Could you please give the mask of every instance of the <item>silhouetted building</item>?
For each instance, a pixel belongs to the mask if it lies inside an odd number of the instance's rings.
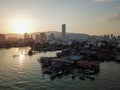
[[[62,39],[65,39],[66,35],[66,24],[62,24]]]
[[[44,34],[46,33],[40,33],[39,35],[35,35],[35,43],[43,43],[47,42],[47,35]]]
[[[34,42],[33,41],[32,35],[30,35],[26,33],[24,35],[24,43]]]
[[[5,34],[0,34],[0,42],[2,42],[6,41],[6,39]]]
[[[26,32],[24,35],[24,40],[28,38],[28,34]]]
[[[10,42],[17,42],[17,37],[8,37],[7,41]]]
[[[35,40],[39,40],[40,39],[40,35],[35,35]]]
[[[46,37],[45,33],[40,33],[40,41],[44,43],[45,42],[47,42],[47,35]]]
[[[18,41],[18,46],[24,46],[24,39],[23,38],[19,38]]]

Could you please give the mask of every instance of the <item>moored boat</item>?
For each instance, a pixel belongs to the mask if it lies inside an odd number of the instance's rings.
[[[86,77],[92,80],[95,80],[95,76],[93,75],[87,75]]]

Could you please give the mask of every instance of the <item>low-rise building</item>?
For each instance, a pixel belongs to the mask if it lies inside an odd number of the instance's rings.
[[[6,39],[5,34],[0,34],[0,43],[6,41]]]
[[[17,37],[8,37],[7,41],[10,42],[17,42]]]

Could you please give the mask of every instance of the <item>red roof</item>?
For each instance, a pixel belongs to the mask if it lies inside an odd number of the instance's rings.
[[[76,63],[80,66],[87,67],[96,66],[96,64],[92,62],[84,61],[79,61]]]

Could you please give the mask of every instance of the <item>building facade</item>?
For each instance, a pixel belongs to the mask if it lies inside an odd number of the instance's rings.
[[[66,35],[66,24],[62,24],[62,39],[65,39]]]
[[[5,34],[0,34],[0,42],[2,42],[6,41],[6,39]]]
[[[35,43],[46,43],[47,41],[47,35],[44,33],[40,33],[39,35],[35,35]]]
[[[40,33],[40,39],[41,43],[43,43],[47,42],[47,35],[44,33]]]

